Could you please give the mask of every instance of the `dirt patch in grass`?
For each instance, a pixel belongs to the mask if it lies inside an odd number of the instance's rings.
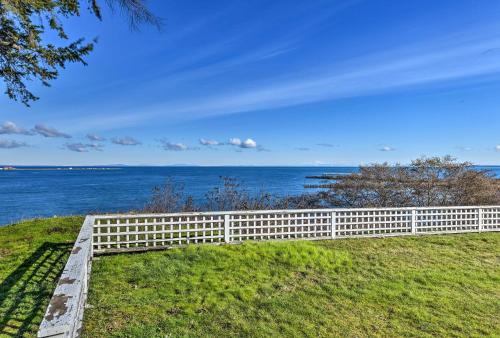
[[[4,248],[0,248],[0,259],[4,258],[5,257],[11,253],[11,249]]]

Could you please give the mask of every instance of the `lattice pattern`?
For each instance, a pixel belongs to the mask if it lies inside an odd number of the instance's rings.
[[[486,207],[482,209],[482,230],[488,231],[489,230],[491,231],[500,230],[500,207]]]
[[[435,208],[417,209],[416,212],[415,228],[417,233],[430,233],[453,232],[460,232],[479,231],[479,208],[469,207],[462,208]]]
[[[490,207],[456,207],[410,208],[357,209],[291,210],[191,213],[178,214],[95,216],[93,231],[93,248],[96,253],[110,251],[142,250],[194,243],[210,243],[237,242],[249,240],[309,239],[382,236],[394,236],[398,235],[489,231],[500,231],[500,205]]]
[[[337,237],[362,236],[372,236],[391,235],[411,233],[411,224],[412,212],[408,209],[392,209],[370,210],[364,210],[360,209],[354,210],[340,210],[336,211],[336,231],[335,233]]]
[[[310,238],[323,238],[331,236],[331,225],[332,219],[331,212],[319,212],[315,211],[295,212],[288,212],[280,211],[274,212],[273,211],[260,213],[248,213],[234,214],[230,215],[230,232],[229,237],[231,241],[258,240],[285,239]]]
[[[218,243],[223,241],[224,221],[224,215],[182,215],[161,215],[158,217],[104,217],[102,218],[96,217],[93,234],[94,251],[111,251],[108,249],[132,248],[180,245],[192,243]]]

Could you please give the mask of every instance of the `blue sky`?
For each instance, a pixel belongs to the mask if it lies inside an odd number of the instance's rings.
[[[251,165],[353,165],[387,161],[404,163],[419,156],[450,155],[479,164],[500,164],[500,1],[383,1],[379,0],[297,1],[170,1],[149,1],[150,8],[166,21],[162,32],[146,26],[139,32],[131,32],[124,18],[105,11],[102,23],[87,14],[66,23],[71,37],[98,37],[99,41],[86,66],[70,65],[48,89],[33,82],[32,87],[41,98],[29,108],[0,97],[0,164],[36,165],[148,164]]]

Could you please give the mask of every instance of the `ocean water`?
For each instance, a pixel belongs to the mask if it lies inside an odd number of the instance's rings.
[[[123,212],[140,209],[147,203],[154,186],[160,185],[168,179],[183,184],[185,193],[194,196],[197,201],[202,201],[208,191],[220,185],[220,177],[230,177],[236,179],[251,192],[265,191],[280,195],[294,195],[306,192],[304,185],[318,182],[304,177],[308,175],[317,175],[325,173],[351,173],[357,171],[357,167],[120,167],[92,170],[84,170],[78,167],[60,169],[48,167],[38,167],[25,170],[0,171],[0,226],[24,219],[60,215],[86,214],[93,212]],[[500,178],[500,167],[487,167]]]

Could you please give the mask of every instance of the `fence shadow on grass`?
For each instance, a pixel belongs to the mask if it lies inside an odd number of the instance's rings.
[[[58,279],[65,265],[68,256],[73,244],[45,242],[30,256],[9,275],[0,285],[0,336],[22,337],[29,336],[33,336],[36,332],[43,316]]]

